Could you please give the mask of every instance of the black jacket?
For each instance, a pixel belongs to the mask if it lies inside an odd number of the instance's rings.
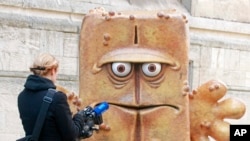
[[[80,114],[76,114],[73,118],[67,102],[67,98],[65,94],[61,92],[56,92],[51,103],[47,113],[45,121],[40,136],[39,141],[73,141],[79,136],[83,126],[84,120]],[[26,135],[31,135],[40,109],[43,101],[43,98],[46,94],[49,88],[56,88],[56,87],[51,80],[35,75],[29,75],[24,86],[24,90],[19,94],[18,99],[18,107],[20,116]]]

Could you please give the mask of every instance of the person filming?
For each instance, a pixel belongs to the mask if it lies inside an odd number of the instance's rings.
[[[18,108],[20,117],[23,127],[26,136],[32,135],[36,122],[38,116],[44,99],[49,89],[55,90],[54,94],[53,99],[48,108],[39,136],[38,141],[74,141],[80,138],[87,138],[93,135],[84,133],[83,134],[83,129],[86,121],[83,110],[81,110],[74,115],[72,115],[69,105],[67,102],[67,98],[66,94],[60,91],[56,91],[56,82],[58,73],[59,61],[52,55],[47,53],[43,53],[36,58],[30,68],[30,72],[34,73],[28,76],[24,85],[24,89],[20,93],[18,96]]]

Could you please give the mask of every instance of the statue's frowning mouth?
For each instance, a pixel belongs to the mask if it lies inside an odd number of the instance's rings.
[[[130,105],[120,104],[109,102],[109,104],[115,106],[127,109],[134,110],[138,110],[136,111],[141,110],[147,110],[156,108],[165,107],[169,107],[179,111],[180,110],[179,107],[173,105],[167,104],[163,104],[147,105],[138,105],[140,106]]]

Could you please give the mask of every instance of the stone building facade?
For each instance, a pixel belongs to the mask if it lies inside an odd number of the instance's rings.
[[[187,15],[189,21],[190,31],[190,50],[189,54],[190,60],[190,65],[189,78],[190,84],[193,89],[205,82],[211,79],[219,79],[225,83],[228,87],[228,92],[226,97],[233,97],[238,98],[246,104],[247,110],[245,116],[238,120],[230,120],[231,123],[238,124],[250,124],[250,65],[250,0],[244,0],[235,1],[223,0],[156,0],[154,1],[148,0],[50,0],[0,0],[0,136],[0,140],[13,140],[24,135],[17,108],[17,95],[22,90],[25,79],[30,73],[28,69],[34,57],[42,52],[49,52],[54,55],[60,60],[59,81],[58,83],[75,92],[78,93],[79,62],[78,58],[79,34],[83,17],[91,9],[98,7],[103,7],[108,11],[122,11],[149,10],[159,10],[176,9],[181,11]]]

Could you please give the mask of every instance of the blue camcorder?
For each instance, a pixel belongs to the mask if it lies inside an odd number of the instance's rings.
[[[85,123],[81,134],[80,139],[88,138],[93,135],[93,130],[98,131],[98,128],[94,125],[101,125],[103,123],[102,114],[109,108],[109,104],[106,102],[102,102],[98,104],[93,108],[91,106],[87,106],[84,110],[80,111],[80,114],[84,117],[85,121]]]

